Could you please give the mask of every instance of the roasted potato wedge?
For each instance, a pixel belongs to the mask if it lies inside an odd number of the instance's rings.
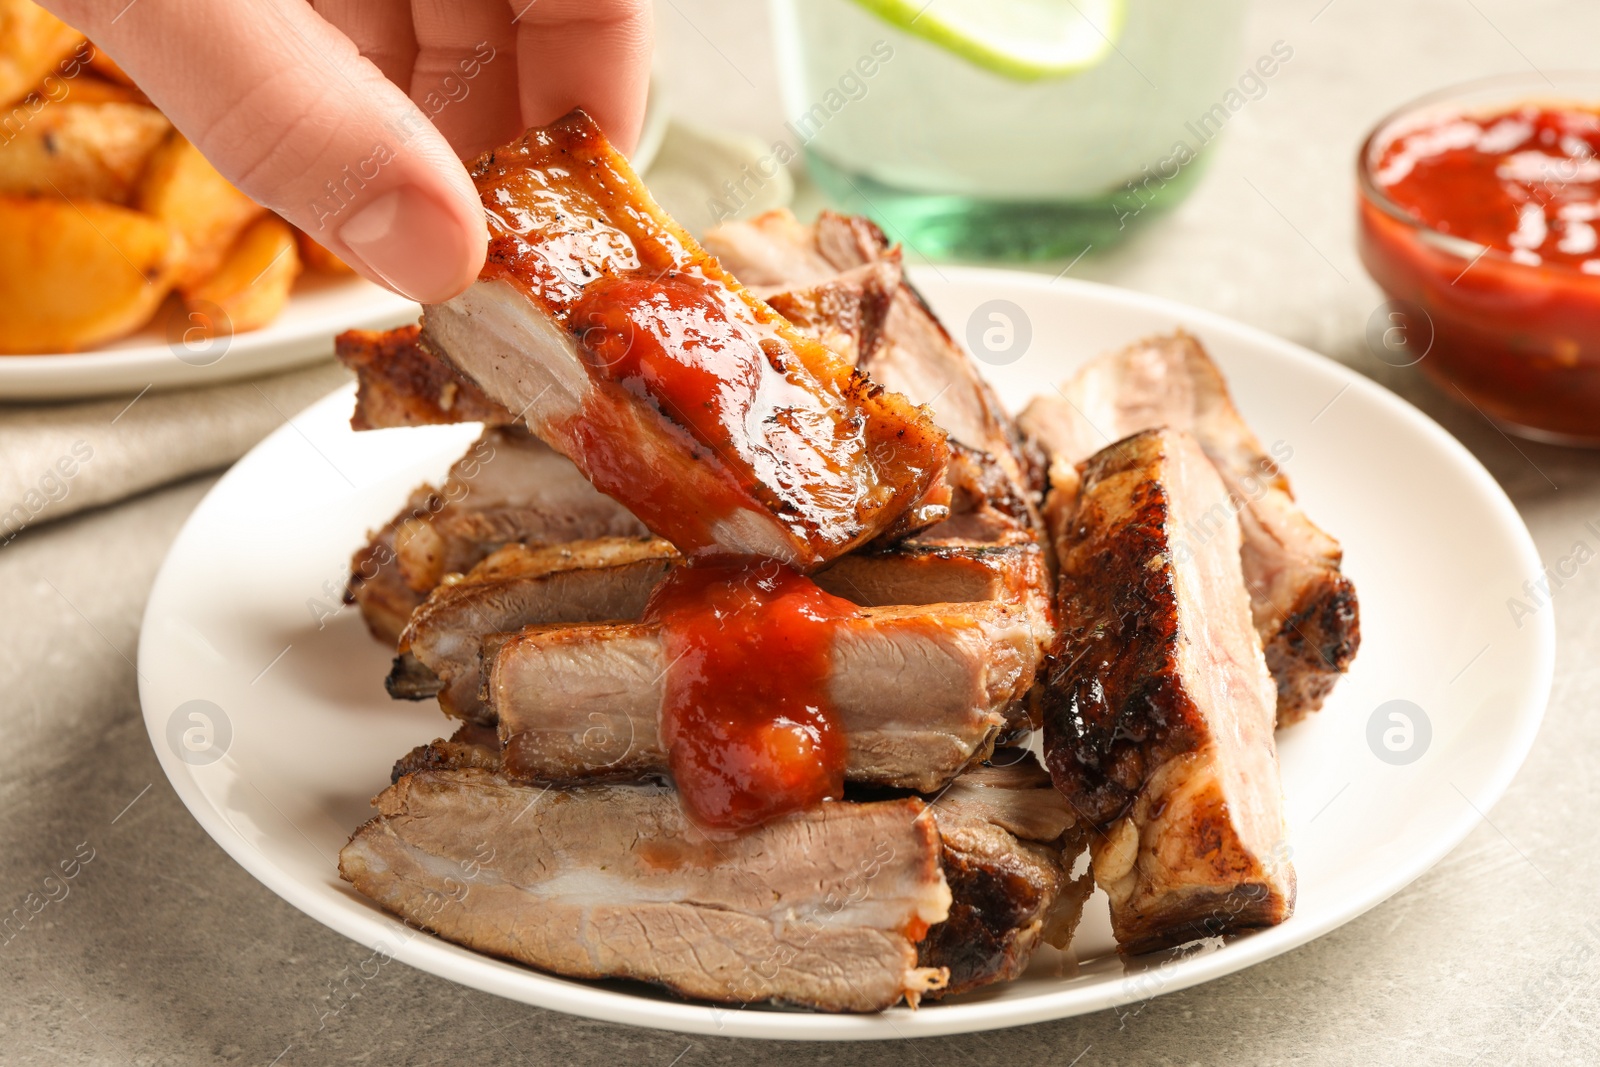
[[[128,204],[155,149],[165,140],[172,126],[156,108],[124,103],[80,103],[70,99],[43,107],[10,141],[0,141],[0,195],[57,195],[75,199],[84,198]]]
[[[181,238],[162,220],[118,206],[90,201],[75,203],[59,198],[0,197],[0,336],[0,353],[64,352],[84,349],[113,339],[139,328],[148,320],[172,287],[175,269],[182,259]]]
[[[83,36],[29,0],[0,0],[0,105],[9,106],[22,98],[49,73],[56,71],[69,56],[85,42]]]
[[[301,260],[308,269],[322,273],[335,274],[353,274],[354,270],[341,259],[302,230],[296,228],[295,233],[298,241]]]
[[[268,324],[284,309],[301,266],[294,229],[276,215],[267,215],[252,223],[239,238],[215,274],[198,285],[182,292],[191,309],[205,313],[213,311],[206,304],[220,308],[226,317],[224,321],[234,333],[257,329]]]
[[[266,211],[225,180],[187,139],[175,132],[152,155],[133,201],[134,206],[171,225],[184,239],[185,258],[178,271],[177,284],[180,289],[196,286],[215,273],[245,228]]]

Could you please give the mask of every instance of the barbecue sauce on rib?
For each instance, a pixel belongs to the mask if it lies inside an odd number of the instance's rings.
[[[599,280],[588,286],[570,316],[592,368],[653,403],[698,440],[711,447],[730,446],[768,384],[761,344],[743,325],[732,322],[710,284],[684,273],[671,272],[657,277],[634,275]]]
[[[674,543],[689,556],[715,548],[714,526],[746,508],[751,493],[776,490],[778,498],[861,495],[851,472],[860,469],[858,427],[848,422],[824,437],[816,432],[835,417],[829,401],[799,379],[799,355],[761,322],[742,321],[723,304],[731,295],[692,273],[638,271],[597,279],[585,287],[566,320],[600,389],[627,389],[683,433],[695,458],[737,457],[757,481],[748,487],[729,475],[720,494],[688,502],[669,492],[640,492],[663,481],[628,443],[632,435],[606,412],[638,412],[638,405],[595,405],[570,425],[597,488],[634,502],[634,511],[652,530],[672,529]],[[827,692],[836,622],[857,610],[777,560],[716,554],[674,571],[652,596],[644,618],[662,624],[667,660],[659,733],[686,814],[706,830],[741,831],[842,795],[847,750]]]
[[[667,662],[659,732],[685,812],[699,825],[712,829],[740,831],[842,795],[847,747],[827,691],[836,623],[857,613],[854,604],[822,591],[814,582],[772,559],[718,556],[676,569],[652,594],[643,617],[662,626]]]
[[[728,470],[748,469],[755,481],[746,487],[730,474],[722,495],[691,504],[674,496],[644,499],[634,510],[648,527],[667,536],[688,555],[715,546],[713,527],[760,496],[781,519],[809,496],[825,501],[873,498],[874,492],[856,481],[871,474],[856,421],[837,423],[837,403],[808,382],[800,354],[763,321],[749,322],[747,309],[727,306],[738,296],[692,273],[627,272],[591,282],[574,303],[566,322],[600,387],[621,388],[644,400],[685,435],[691,452]],[[607,424],[603,405],[594,405],[568,428],[576,436],[597,488],[631,502],[640,501],[639,487],[660,481],[629,444],[637,435]]]

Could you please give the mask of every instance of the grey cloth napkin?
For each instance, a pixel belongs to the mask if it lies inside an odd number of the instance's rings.
[[[136,397],[66,404],[0,406],[0,545],[8,542],[23,530],[89,508],[117,501],[187,477],[227,466],[301,409],[349,380],[349,373],[336,363],[326,362],[264,378],[175,392],[147,392]]]

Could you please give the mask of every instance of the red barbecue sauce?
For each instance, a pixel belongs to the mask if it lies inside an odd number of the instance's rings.
[[[766,365],[758,341],[733,325],[708,284],[682,273],[620,275],[591,282],[571,308],[567,323],[580,339],[580,350],[604,389],[609,382],[651,402],[666,418],[686,432],[692,450],[733,452],[743,434],[744,421],[756,405]],[[725,478],[726,495],[696,501],[697,509],[686,508],[684,500],[641,493],[640,486],[673,483],[651,468],[649,457],[628,445],[639,436],[631,427],[612,425],[616,420],[639,417],[631,405],[591,405],[569,426],[597,488],[629,500],[644,525],[667,535],[683,551],[691,553],[714,545],[713,523],[749,505],[748,494],[731,475]]]
[[[717,555],[674,570],[650,597],[643,618],[662,625],[667,663],[660,723],[661,739],[684,809],[697,824],[712,829],[740,831],[842,795],[848,744],[828,695],[833,636],[839,622],[858,613],[854,604],[824,592],[814,582],[775,560]]]
[[[598,488],[627,501],[643,522],[688,554],[714,547],[713,524],[742,508],[770,512],[772,506],[755,500],[760,486],[772,487],[783,513],[805,509],[807,496],[847,500],[862,491],[855,481],[861,445],[854,424],[838,425],[834,400],[796,378],[801,358],[769,322],[748,320],[741,298],[690,273],[629,272],[591,282],[573,304],[566,320],[600,388],[621,388],[648,402],[644,412],[636,405],[591,405],[568,427]],[[628,446],[640,435],[614,422],[649,416],[651,406],[687,437],[686,446],[697,460],[720,460],[722,493],[687,501],[669,490],[679,481],[651,469],[649,457]],[[749,470],[755,483],[745,486],[732,470]],[[668,489],[659,499],[640,489],[654,484]]]
[[[625,275],[591,282],[574,306],[569,321],[594,369],[655,403],[699,441],[712,447],[729,445],[761,390],[766,362],[758,340],[733,323],[710,284],[687,274],[672,272],[661,275]]]
[[[1391,296],[1419,304],[1430,318],[1434,343],[1418,366],[1462,390],[1477,406],[1505,420],[1567,437],[1600,438],[1600,136],[1600,110],[1528,105],[1492,114],[1445,117],[1395,137],[1367,162],[1368,179],[1378,195],[1422,226],[1494,250],[1472,261],[1443,249],[1367,196],[1361,202],[1361,255],[1370,273]]]
[[[1518,256],[1525,264],[1554,263],[1600,272],[1600,253],[1594,223],[1600,219],[1600,111],[1526,108],[1487,117],[1457,117],[1396,139],[1381,156],[1373,178],[1389,199],[1431,228]]]

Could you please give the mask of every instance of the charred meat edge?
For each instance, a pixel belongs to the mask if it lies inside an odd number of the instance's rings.
[[[509,543],[541,544],[615,536],[641,536],[645,528],[616,502],[594,490],[567,460],[518,427],[489,427],[451,468],[442,486],[423,485],[414,491],[404,507],[353,555],[345,601],[357,604],[375,639],[394,648],[410,614],[445,575],[467,571],[492,552]]]
[[[340,362],[355,374],[358,392],[351,420],[352,429],[361,431],[385,428],[481,421],[489,425],[506,425],[515,422],[514,415],[488,397],[476,386],[418,344],[420,326],[413,324],[384,331],[349,330],[335,337],[335,353]]]
[[[975,768],[959,777],[931,803],[942,840],[941,864],[953,896],[948,919],[930,929],[918,950],[922,965],[948,969],[948,985],[929,996],[938,999],[1021,976],[1040,944],[1067,949],[1093,887],[1090,871],[1071,877],[1076,860],[1086,849],[1089,827],[1076,820],[1046,774],[1025,750],[996,750],[994,765]]]

